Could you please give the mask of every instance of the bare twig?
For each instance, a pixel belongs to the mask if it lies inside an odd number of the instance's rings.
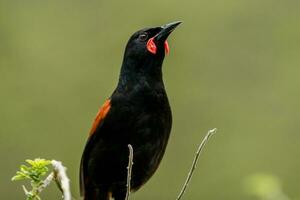
[[[132,172],[133,158],[133,149],[131,145],[129,144],[128,143],[129,153],[129,157],[127,169],[127,186],[126,184],[127,190],[125,200],[129,200],[130,193],[131,191],[130,192],[131,188],[131,176]]]
[[[217,129],[215,128],[213,129],[208,131],[208,132],[198,147],[197,151],[193,161],[192,165],[185,182],[176,200],[180,200],[185,192],[190,181],[192,177],[194,170],[195,170],[198,159],[204,147],[208,141],[211,136],[215,133],[216,133]]]
[[[22,185],[23,190],[26,196],[28,196],[30,193],[24,185]]]
[[[40,185],[37,189],[37,194],[41,193],[46,187],[50,185],[50,184],[53,180],[55,177],[54,172],[51,172],[43,182],[42,185]]]
[[[52,160],[51,163],[53,167],[55,178],[56,181],[60,187],[60,188],[62,191],[64,200],[71,200],[70,186],[69,181],[70,183],[69,179],[66,174],[66,169],[62,164],[60,161]]]

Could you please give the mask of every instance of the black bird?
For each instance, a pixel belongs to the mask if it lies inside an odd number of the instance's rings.
[[[132,145],[134,151],[131,184],[132,191],[135,191],[148,181],[157,169],[165,151],[171,129],[172,121],[171,110],[163,82],[162,71],[162,65],[165,55],[170,50],[166,40],[169,35],[181,22],[173,22],[160,27],[146,28],[138,31],[131,36],[127,44],[125,51],[118,84],[115,90],[100,109],[96,117],[82,156],[80,170],[80,186],[81,194],[85,200],[108,200],[112,198],[116,200],[124,200],[126,195],[127,168],[128,162],[128,144]]]

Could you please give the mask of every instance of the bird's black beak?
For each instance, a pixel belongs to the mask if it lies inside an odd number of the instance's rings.
[[[164,42],[175,28],[180,24],[182,23],[181,21],[178,21],[170,23],[164,25],[160,27],[161,29],[159,33],[154,37],[156,41],[160,41]]]

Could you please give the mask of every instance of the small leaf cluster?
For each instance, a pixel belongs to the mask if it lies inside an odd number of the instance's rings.
[[[26,179],[30,180],[31,186],[32,186],[32,190],[31,191],[27,191],[27,189],[23,186],[25,193],[27,197],[27,200],[39,200],[40,198],[38,195],[39,192],[38,189],[43,183],[43,177],[47,174],[49,170],[47,166],[51,164],[51,161],[49,160],[37,158],[38,159],[32,160],[26,160],[26,162],[30,165],[22,165],[20,166],[20,170],[16,172],[16,175],[12,177],[12,181],[21,180],[26,180]]]

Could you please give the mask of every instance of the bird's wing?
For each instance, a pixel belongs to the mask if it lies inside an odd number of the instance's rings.
[[[84,170],[85,154],[89,151],[88,148],[95,138],[95,134],[97,129],[102,125],[103,121],[108,113],[111,107],[111,100],[109,99],[108,98],[99,110],[96,116],[91,129],[89,135],[88,141],[87,141],[85,149],[81,159],[80,168],[80,192],[83,197],[85,190],[85,181],[86,181],[84,177]]]

